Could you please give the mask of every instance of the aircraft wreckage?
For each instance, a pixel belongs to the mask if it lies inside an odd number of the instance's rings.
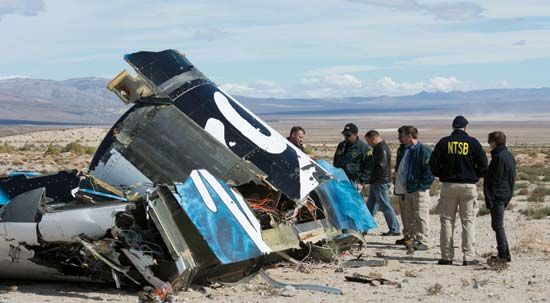
[[[123,71],[109,83],[108,88],[131,107],[113,126],[100,145],[86,173],[67,171],[46,175],[16,173],[0,179],[0,279],[52,279],[107,282],[122,285],[149,286],[169,292],[186,289],[190,284],[208,281],[235,281],[259,270],[264,258],[311,243],[353,235],[357,237],[376,226],[360,195],[342,171],[323,161],[314,161],[206,77],[182,54],[173,50],[157,52],[139,52],[126,55],[125,59],[135,71],[135,76]]]

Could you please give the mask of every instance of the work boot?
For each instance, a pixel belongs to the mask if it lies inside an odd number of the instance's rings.
[[[406,243],[409,239],[405,237],[404,238],[396,240],[395,243],[397,245],[406,245]]]
[[[389,232],[381,233],[381,236],[399,236],[402,234],[399,232],[395,232],[387,231]]]
[[[499,251],[498,256],[498,257],[504,260],[506,260],[506,262],[511,262],[511,257],[509,249],[506,249],[505,252],[501,253]]]
[[[481,263],[477,260],[466,260],[464,261],[463,262],[463,266],[467,266],[478,265]]]
[[[439,259],[437,264],[440,265],[451,265],[454,263],[452,262],[454,261],[450,260]]]
[[[413,245],[414,250],[421,251],[427,251],[429,249],[428,246],[419,242],[415,242]]]

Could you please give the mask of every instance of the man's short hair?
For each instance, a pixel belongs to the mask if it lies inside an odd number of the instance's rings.
[[[407,135],[411,135],[413,137],[411,138],[417,139],[418,137],[418,129],[416,127],[412,126],[405,126],[402,131],[403,134],[409,136]]]
[[[365,137],[372,138],[376,137],[380,137],[380,135],[378,131],[374,130],[369,130],[365,135]]]
[[[491,143],[493,142],[497,144],[497,145],[501,145],[506,144],[506,135],[501,131],[494,131],[496,132],[491,132],[488,136],[488,142]]]
[[[305,134],[304,135],[306,134],[305,130],[300,126],[293,126],[290,131],[290,135],[291,135],[296,132],[301,131]]]
[[[398,128],[398,134],[402,134],[404,129],[408,126],[404,125]]]

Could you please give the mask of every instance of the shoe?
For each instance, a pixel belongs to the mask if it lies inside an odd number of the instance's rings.
[[[421,251],[427,251],[429,249],[427,245],[417,242],[416,241],[413,245],[414,250]]]
[[[404,238],[400,239],[399,239],[395,241],[395,244],[398,245],[406,245],[406,242],[410,239]]]
[[[498,258],[499,258],[506,261],[507,262],[511,262],[511,256],[509,253],[504,256],[500,256],[499,254]]]
[[[478,265],[481,263],[477,260],[472,260],[466,261],[467,260],[463,261],[463,266],[467,266]]]
[[[454,261],[450,260],[439,259],[437,264],[440,265],[451,265],[454,263],[452,262]]]
[[[506,252],[506,256],[505,258],[507,262],[511,262],[511,255],[509,250],[508,248]]]
[[[388,231],[389,232],[381,233],[381,236],[399,236],[402,234],[398,232],[394,232]]]

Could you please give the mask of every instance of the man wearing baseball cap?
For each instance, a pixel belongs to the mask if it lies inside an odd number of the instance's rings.
[[[338,145],[334,156],[333,165],[338,168],[342,168],[350,180],[355,184],[362,183],[363,162],[366,157],[369,150],[369,146],[358,138],[358,127],[352,123],[347,123],[341,133],[344,137],[344,141],[340,142]]]
[[[456,116],[452,123],[453,131],[450,136],[442,138],[435,147],[430,158],[430,171],[442,182],[439,205],[441,227],[440,238],[441,258],[437,263],[441,265],[452,265],[454,254],[453,238],[456,214],[459,209],[462,226],[462,237],[463,265],[475,265],[480,263],[475,258],[474,244],[475,240],[475,227],[477,191],[476,183],[487,174],[488,162],[486,155],[477,139],[469,136],[466,132],[468,121],[464,116]]]

